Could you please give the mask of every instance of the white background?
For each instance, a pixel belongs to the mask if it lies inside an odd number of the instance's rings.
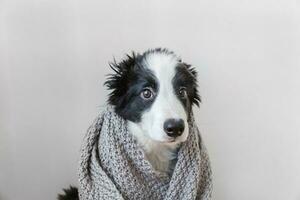
[[[110,72],[108,64],[115,56],[117,61],[132,50],[140,52],[152,47],[167,47],[176,52],[187,62],[197,66],[201,93],[203,102],[200,109],[195,109],[198,123],[210,155],[214,178],[214,200],[300,200],[300,3],[295,0],[212,0],[194,1],[154,0],[150,1],[138,0],[119,1],[31,0],[0,1],[0,196],[0,200],[53,200],[61,189],[69,184],[77,184],[76,176],[78,152],[83,135],[94,118],[105,103],[107,92],[103,86],[105,75]]]

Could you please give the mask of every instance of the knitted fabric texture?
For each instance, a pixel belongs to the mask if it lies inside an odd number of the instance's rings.
[[[135,200],[141,199],[158,200],[207,200],[211,199],[212,186],[210,165],[206,149],[202,141],[198,130],[192,116],[189,125],[190,132],[187,140],[180,145],[178,152],[177,161],[172,175],[156,171],[147,160],[144,152],[135,139],[128,131],[126,121],[117,115],[111,107],[107,107],[103,113],[99,116],[89,128],[82,145],[79,167],[79,192],[80,200],[128,200],[126,199]]]

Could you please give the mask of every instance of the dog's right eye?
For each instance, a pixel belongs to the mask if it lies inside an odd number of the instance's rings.
[[[152,99],[154,95],[151,89],[147,88],[143,89],[143,91],[141,93],[141,97],[146,100]]]
[[[181,87],[179,91],[179,94],[181,98],[185,99],[187,96],[187,91],[185,87]]]

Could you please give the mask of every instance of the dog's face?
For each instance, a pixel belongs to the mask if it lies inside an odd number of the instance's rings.
[[[189,133],[188,126],[188,122],[193,104],[199,105],[200,99],[197,89],[196,72],[191,66],[184,63],[173,53],[165,49],[155,49],[148,51],[141,55],[133,55],[119,63],[110,64],[115,73],[111,75],[105,83],[111,91],[108,102],[115,107],[115,111],[122,117],[128,121],[135,131],[139,131],[147,137],[156,141],[169,143],[185,141]]]

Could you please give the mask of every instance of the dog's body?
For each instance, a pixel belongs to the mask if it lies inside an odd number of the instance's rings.
[[[177,150],[181,143],[187,139],[189,132],[188,122],[193,104],[199,105],[200,99],[197,88],[196,73],[194,69],[189,65],[182,62],[174,53],[164,49],[154,49],[146,52],[141,55],[140,54],[129,56],[120,63],[113,63],[109,66],[116,72],[109,76],[105,84],[111,92],[108,99],[108,103],[113,106],[117,114],[127,121],[129,132],[134,135],[138,143],[142,146],[151,165],[158,171],[171,173],[177,156]],[[68,199],[60,195],[59,199]]]

